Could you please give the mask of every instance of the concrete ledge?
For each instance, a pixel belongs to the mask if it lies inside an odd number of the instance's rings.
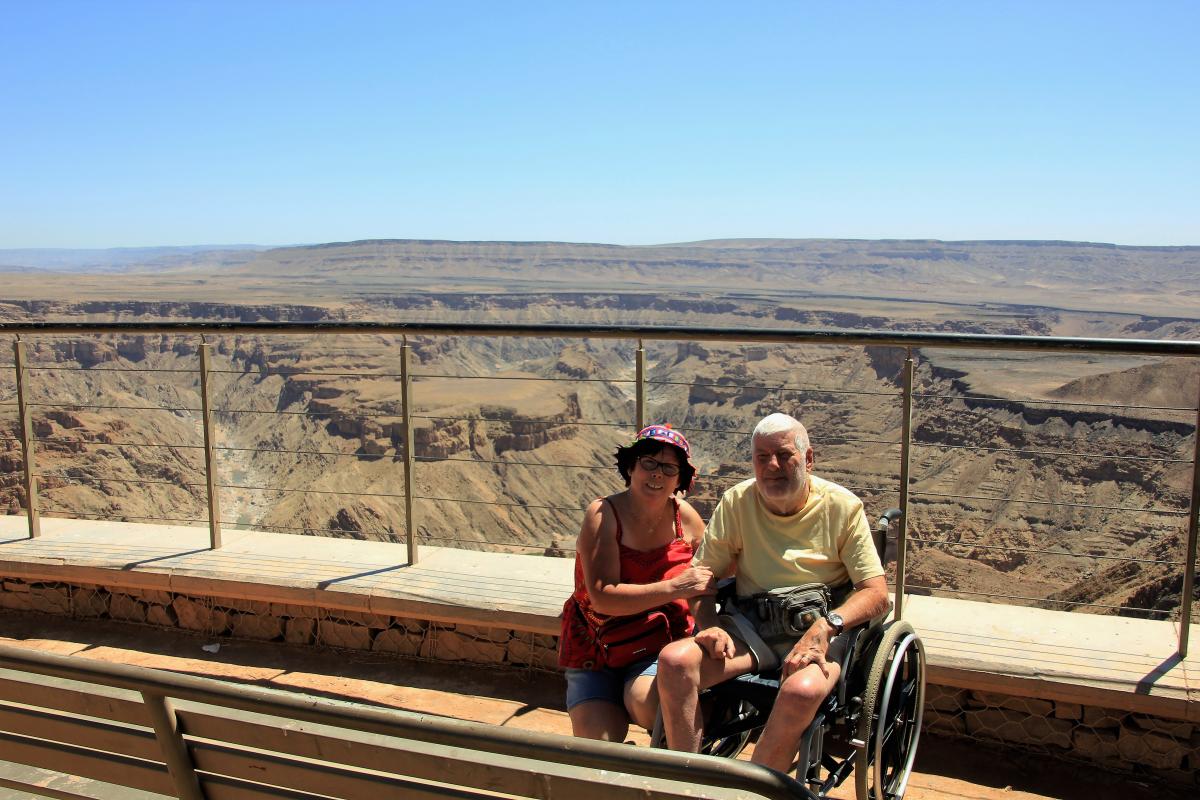
[[[920,633],[928,651],[930,683],[946,686],[1136,712],[1195,722],[1200,720],[1200,653],[1183,660],[1177,655],[1178,623],[1055,611],[954,599],[916,596],[905,598],[905,615]],[[1200,649],[1200,626],[1192,625],[1191,640],[1195,649]]]
[[[228,530],[222,550],[210,552],[205,528],[43,518],[43,536],[28,540],[25,517],[0,517],[0,575],[30,581],[52,581],[296,605],[495,628],[557,636],[559,612],[572,587],[572,560],[423,547],[418,565],[405,566],[406,551],[395,544]],[[944,598],[909,596],[905,602],[905,617],[918,629],[927,648],[930,683],[942,686],[1106,708],[1200,723],[1200,654],[1182,660],[1176,655],[1177,623],[1068,613]],[[1191,639],[1200,651],[1200,625],[1193,625]]]
[[[42,518],[42,536],[29,540],[24,517],[0,516],[0,576],[197,594],[419,618],[440,622],[496,625],[519,631],[558,635],[557,618],[571,585],[573,564],[570,560],[422,546],[418,565],[406,566],[406,548],[394,544],[247,531],[225,531],[223,549],[208,551],[208,532],[205,528],[82,520]]]

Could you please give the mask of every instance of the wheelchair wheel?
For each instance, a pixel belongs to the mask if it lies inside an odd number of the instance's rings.
[[[909,623],[896,620],[886,627],[873,657],[863,698],[863,705],[856,738],[866,745],[854,755],[857,800],[898,800],[903,797],[915,758],[922,720],[925,683],[925,657],[922,643]]]
[[[758,712],[754,705],[731,694],[716,697],[712,708],[706,714],[705,730],[699,750],[701,754],[733,759],[739,756],[754,734],[754,726],[746,723]],[[664,725],[660,708],[654,728],[650,732],[650,747],[662,749],[667,749]]]
[[[746,746],[752,736],[753,730],[738,730],[738,724],[755,710],[745,701],[738,700],[728,704],[722,703],[715,710],[706,726],[706,734],[700,748],[700,753],[726,758],[736,758]],[[733,732],[724,732],[726,728],[731,728]]]

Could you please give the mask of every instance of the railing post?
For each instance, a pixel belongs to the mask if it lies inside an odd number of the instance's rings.
[[[198,779],[184,740],[178,729],[178,719],[171,704],[164,695],[142,690],[141,695],[150,717],[154,731],[178,797],[182,800],[204,800],[204,794]]]
[[[914,371],[914,362],[911,348],[907,348],[903,372],[903,400],[899,487],[899,506],[902,513],[899,530],[897,535],[896,562],[895,619],[902,619],[906,573],[906,557],[907,529],[909,522],[909,491],[911,444],[911,429]]]
[[[645,353],[643,341],[639,339],[635,357],[636,377],[636,430],[641,431],[646,425],[645,369]]]
[[[404,446],[404,460],[403,464],[404,482],[404,506],[408,560],[409,565],[416,565],[418,558],[418,546],[413,513],[413,493],[414,451],[411,406],[412,400],[410,365],[411,348],[407,341],[407,337],[402,337],[401,357],[400,362],[402,390]]]
[[[26,501],[28,526],[30,538],[40,537],[40,515],[38,499],[38,489],[35,465],[35,440],[33,434],[32,421],[27,404],[28,374],[26,363],[25,343],[18,336],[14,344],[14,358],[21,441],[23,454],[24,473],[23,478]]]
[[[214,430],[212,420],[209,379],[210,367],[210,345],[203,338],[199,346],[200,364],[200,388],[207,498],[210,533],[210,549],[219,549],[221,545],[221,523]]]
[[[1194,433],[1193,473],[1183,580],[1181,595],[1180,631],[1179,635],[1178,654],[1185,658],[1188,654],[1192,599],[1194,592],[1198,537],[1198,527],[1200,527],[1200,386],[1198,386],[1196,427]]]

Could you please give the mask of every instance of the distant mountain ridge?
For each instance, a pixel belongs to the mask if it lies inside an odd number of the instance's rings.
[[[812,239],[808,240],[718,240],[695,244],[631,246],[541,242],[439,242],[408,240],[382,240],[267,250],[230,272],[259,280],[287,275],[375,289],[449,288],[464,281],[513,287],[684,290],[720,295],[732,292],[858,296],[865,290],[874,295],[975,303],[992,302],[1200,317],[1193,293],[1200,273],[1200,247],[1143,248],[1085,243],[1014,243]]]
[[[104,272],[121,271],[188,260],[198,254],[229,253],[252,253],[273,248],[269,246],[249,244],[162,246],[106,248],[44,248],[0,249],[0,271],[61,271]]]
[[[1199,319],[1200,247],[1151,247],[1048,241],[990,241],[783,239],[722,239],[683,244],[627,245],[585,243],[381,239],[270,248],[230,249],[218,246],[74,251],[0,251],[0,271],[21,274],[25,266],[88,273],[87,278],[48,275],[33,286],[28,272],[13,281],[13,299],[55,299],[73,291],[81,298],[231,301],[253,295],[253,302],[305,302],[335,304],[433,292],[685,292],[716,297],[736,295],[794,299],[814,296],[928,301],[985,306],[991,304]]]
[[[972,245],[994,245],[1028,247],[1061,246],[1129,250],[1166,251],[1200,251],[1200,246],[1174,245],[1161,246],[1125,245],[1111,243],[1064,240],[950,240],[928,239],[793,239],[747,238],[745,239],[715,239],[656,246],[721,247],[729,246],[746,247],[760,246],[764,247],[787,246],[799,242],[827,242],[889,244],[897,243],[918,245],[925,244],[953,246]]]

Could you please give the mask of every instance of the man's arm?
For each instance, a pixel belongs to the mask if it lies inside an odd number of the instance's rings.
[[[834,609],[843,619],[846,630],[862,624],[887,612],[889,604],[888,594],[885,576],[881,575],[863,581],[855,586],[855,590],[838,609]],[[829,628],[831,639],[833,634],[832,627],[825,619],[817,621]]]
[[[690,611],[695,619],[697,633],[698,632],[718,625],[715,600],[714,596],[698,596],[689,600]]]

